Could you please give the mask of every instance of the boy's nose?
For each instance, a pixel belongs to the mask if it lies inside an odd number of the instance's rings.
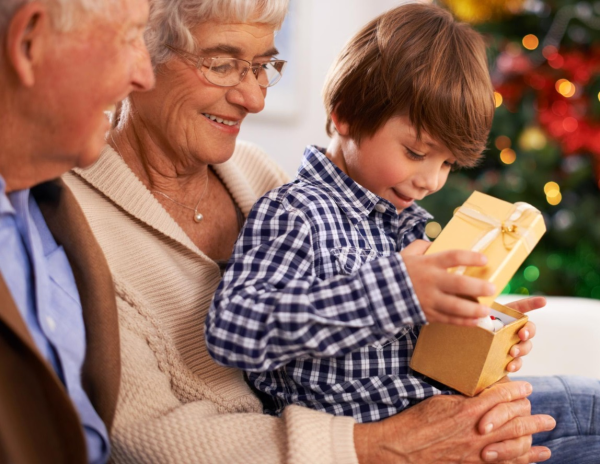
[[[418,188],[426,190],[430,193],[434,192],[438,190],[439,180],[439,172],[434,170],[430,170],[418,178],[417,185]]]

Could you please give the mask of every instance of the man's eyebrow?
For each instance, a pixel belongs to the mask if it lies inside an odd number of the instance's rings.
[[[257,56],[260,57],[274,56],[279,54],[279,51],[274,47],[259,55]]]
[[[243,51],[241,48],[233,46],[226,44],[218,44],[211,47],[199,49],[202,54],[212,55],[220,53],[235,56],[239,56],[243,55]],[[277,55],[279,52],[276,48],[272,48],[262,53],[256,57],[264,57]]]
[[[242,51],[239,47],[237,47],[225,44],[219,44],[214,46],[200,49],[200,52],[204,54],[216,54],[221,53],[231,55],[240,55]]]

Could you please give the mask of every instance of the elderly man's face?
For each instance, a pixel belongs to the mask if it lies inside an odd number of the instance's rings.
[[[73,31],[56,34],[56,40],[48,45],[48,58],[41,63],[36,78],[43,93],[38,116],[48,119],[43,122],[45,141],[48,146],[48,155],[67,169],[74,166],[82,167],[91,164],[96,160],[105,141],[104,137],[110,126],[104,113],[134,90],[146,90],[154,86],[154,76],[143,38],[143,34],[148,15],[148,0],[120,0],[120,4],[114,8],[113,14],[107,17],[87,19]]]

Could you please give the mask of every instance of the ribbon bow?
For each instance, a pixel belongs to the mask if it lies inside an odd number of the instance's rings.
[[[471,248],[471,251],[482,252],[500,235],[502,235],[503,244],[508,251],[522,238],[529,254],[535,245],[536,241],[529,230],[518,224],[526,220],[532,215],[537,215],[542,213],[528,203],[518,202],[513,207],[507,218],[503,222],[497,219],[472,208],[466,206],[462,206],[457,210],[456,215],[461,216],[466,219],[472,219],[489,225],[493,228],[482,235]],[[463,274],[466,269],[465,265],[456,269],[455,273],[459,274]]]

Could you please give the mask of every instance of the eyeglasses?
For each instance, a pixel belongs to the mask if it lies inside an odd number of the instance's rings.
[[[200,57],[180,49],[167,45],[166,47],[177,54],[193,63],[196,68],[202,73],[209,82],[215,85],[225,87],[230,87],[235,86],[242,82],[250,68],[260,87],[265,88],[275,85],[281,78],[286,65],[288,61],[282,60],[271,60],[264,63],[259,63],[253,64],[245,60],[235,58],[223,57],[211,57],[213,58]]]

